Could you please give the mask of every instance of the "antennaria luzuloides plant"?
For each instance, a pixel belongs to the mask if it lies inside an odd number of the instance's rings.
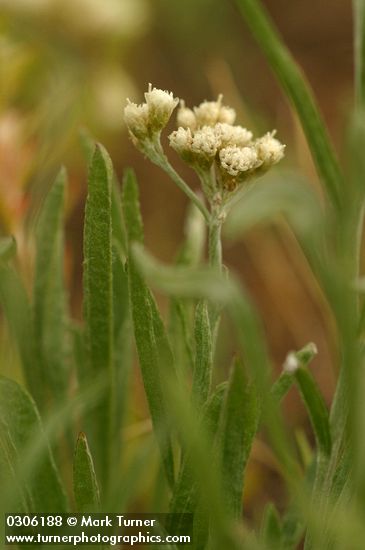
[[[83,324],[71,321],[63,272],[64,254],[63,216],[67,174],[61,170],[42,207],[37,227],[34,283],[29,294],[18,271],[15,240],[8,236],[0,240],[0,300],[22,364],[26,389],[9,378],[0,378],[0,470],[3,512],[127,511],[141,487],[146,466],[156,470],[152,510],[176,512],[166,527],[172,534],[182,532],[180,512],[194,513],[193,538],[194,549],[296,549],[304,541],[305,549],[362,549],[364,537],[365,481],[363,339],[365,308],[360,263],[365,188],[364,47],[364,0],[353,1],[355,28],[355,101],[347,139],[347,164],[340,166],[308,84],[258,0],[235,0],[300,120],[324,191],[321,197],[296,173],[269,169],[283,158],[285,149],[273,131],[254,139],[252,132],[236,124],[236,112],[224,104],[222,96],[191,109],[168,92],[149,87],[142,105],[127,102],[124,115],[132,141],[145,157],[161,168],[190,200],[184,242],[173,266],[160,263],[145,250],[137,180],[131,168],[125,171],[121,193],[108,153],[84,134],[89,166],[88,191],[84,227]],[[257,224],[274,218],[282,214],[299,244],[330,308],[336,335],[335,367],[339,371],[335,395],[329,410],[309,366],[318,349],[312,342],[288,354],[279,377],[273,381],[271,362],[260,319],[245,288],[223,264],[222,236],[235,241]],[[247,464],[259,429],[269,442],[288,492],[288,509],[280,512],[269,502],[260,525],[255,527],[242,514],[242,498]],[[133,342],[136,348],[152,425],[137,448],[129,446],[125,410],[129,389]],[[314,446],[308,463],[303,460],[286,428],[281,402],[292,386],[302,398],[313,430]],[[215,373],[220,319],[224,311],[234,331],[236,352],[226,381],[217,385]],[[195,172],[202,191],[198,193],[175,171],[159,139],[175,110],[178,128],[169,135],[169,145]],[[157,290],[171,299],[168,324],[161,314],[152,290]],[[204,259],[205,239],[208,253]]]

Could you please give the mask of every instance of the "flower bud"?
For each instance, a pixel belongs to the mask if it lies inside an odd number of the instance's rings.
[[[130,133],[135,139],[140,140],[144,140],[148,135],[148,115],[149,117],[148,107],[146,104],[138,105],[136,103],[132,103],[128,98],[127,100],[127,104],[124,109],[124,119]]]
[[[156,132],[162,130],[167,124],[173,111],[177,105],[179,100],[173,97],[173,93],[154,88],[149,83],[149,90],[145,93],[145,97],[148,108],[149,115],[148,118],[151,130]]]

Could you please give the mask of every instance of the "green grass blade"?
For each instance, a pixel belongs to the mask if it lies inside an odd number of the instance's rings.
[[[269,503],[266,507],[264,513],[261,529],[260,537],[262,543],[267,550],[280,550],[282,546],[282,527],[280,521],[279,515],[276,508],[273,503]]]
[[[20,462],[18,473],[22,475],[21,462],[27,454],[27,450],[31,445],[33,440],[39,438],[45,439],[38,411],[31,397],[14,381],[0,377],[0,409],[1,421],[8,431]],[[66,512],[68,508],[67,499],[49,446],[45,444],[44,450],[33,467],[31,479],[22,480],[28,487],[33,508],[32,512]],[[5,497],[10,501],[11,495]]]
[[[10,236],[11,237],[4,237],[0,238],[0,262],[5,262],[12,258],[16,253],[17,247],[16,242],[14,237]]]
[[[226,505],[234,519],[238,520],[242,513],[242,498],[244,473],[253,442],[258,426],[260,413],[260,409],[254,386],[248,382],[241,361],[235,359],[229,381],[227,393],[222,414],[222,422],[220,428],[220,439],[224,488]]]
[[[9,326],[11,335],[18,350],[27,387],[33,397],[37,403],[43,403],[45,399],[43,381],[38,362],[34,360],[34,349],[32,339],[28,338],[32,330],[32,316],[27,294],[22,281],[16,271],[12,267],[0,264],[0,303],[5,314],[6,319]]]
[[[365,0],[353,0],[354,39],[354,55],[355,77],[355,94],[357,106],[365,106]]]
[[[77,442],[73,465],[73,487],[76,506],[77,511],[81,513],[94,513],[100,511],[100,498],[99,489],[94,468],[93,460],[90,451],[85,434],[80,432]]]
[[[96,404],[92,417],[92,431],[88,435],[102,492],[107,489],[111,473],[111,459],[113,455],[113,447],[116,443],[114,435],[115,403],[115,374],[112,350],[113,345],[112,258],[111,198],[112,192],[113,171],[110,159],[104,148],[98,144],[95,150],[89,173],[87,202],[86,203],[84,233],[84,316],[86,324],[86,334],[90,372],[90,376],[95,376],[103,372],[107,380],[107,387]]]
[[[45,391],[56,401],[62,399],[67,391],[69,371],[68,367],[67,316],[66,296],[64,285],[64,257],[63,224],[66,178],[66,172],[62,168],[53,186],[47,196],[40,215],[36,233],[36,256],[33,301],[33,314],[34,340],[36,359],[40,366],[42,379]]]
[[[213,362],[213,347],[208,308],[206,300],[202,300],[197,303],[195,318],[195,360],[192,387],[192,393],[194,402],[200,406],[205,402],[209,394],[211,385]]]
[[[134,258],[129,255],[128,271],[130,299],[131,304],[135,338],[144,385],[154,429],[159,445],[167,479],[170,485],[173,486],[174,478],[173,456],[171,439],[169,433],[167,407],[163,388],[164,382],[164,373],[167,367],[171,370],[173,366],[173,360],[163,323],[161,319],[154,299],[136,268]],[[123,186],[123,209],[129,243],[138,242],[143,242],[143,227],[140,212],[137,183],[133,171],[128,171],[125,176]]]
[[[269,16],[259,0],[236,0],[238,6],[252,33],[258,42],[275,74],[295,109],[299,117],[315,162],[318,172],[324,184],[332,203],[338,206],[340,201],[340,194],[343,187],[343,178],[319,110],[310,87],[300,69],[275,28]]]

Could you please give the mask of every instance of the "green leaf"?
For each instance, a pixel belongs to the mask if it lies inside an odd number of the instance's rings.
[[[17,248],[16,241],[14,237],[10,236],[11,237],[4,237],[0,238],[0,262],[5,262],[12,258],[16,253]]]
[[[354,17],[353,15],[354,27],[354,53],[355,57],[354,61],[355,69],[355,89],[356,101],[358,106],[364,106],[365,102],[365,0],[353,0],[353,9]]]
[[[168,527],[170,532],[180,532],[181,527],[179,514],[186,513],[194,513],[198,504],[197,487],[193,472],[192,458],[188,455],[183,461],[170,505],[170,510],[171,514],[177,514],[171,516],[171,521]],[[228,385],[224,383],[219,385],[205,404],[202,412],[201,421],[201,427],[209,438],[212,447],[216,435],[224,397]]]
[[[159,446],[168,482],[172,487],[174,482],[174,471],[172,446],[168,423],[168,416],[163,386],[167,367],[171,373],[173,366],[173,359],[163,324],[154,299],[136,268],[133,257],[129,255],[128,271],[130,299],[131,304],[135,338],[144,385],[154,429]],[[128,237],[130,247],[133,241],[143,242],[143,227],[140,212],[137,183],[133,171],[127,171],[123,182],[123,209]]]
[[[192,328],[193,305],[192,301],[188,299],[183,299],[176,297],[171,297],[170,303],[169,322],[169,336],[174,355],[178,373],[184,377],[189,370],[193,370],[194,361],[192,348],[193,334]],[[203,257],[206,238],[206,226],[205,221],[201,213],[194,204],[190,203],[185,222],[185,239],[178,253],[176,261],[176,265],[194,266],[199,264]]]
[[[45,437],[38,412],[32,399],[16,382],[0,376],[0,416],[1,424],[5,426],[18,460],[16,467],[17,474],[20,476],[22,487],[29,493],[33,512],[55,512],[62,513],[68,511],[68,504],[51,451],[47,443],[45,444],[42,452],[34,463],[31,474],[25,478],[22,478],[22,462],[27,458],[27,452],[35,439],[44,439]],[[8,506],[11,499],[11,494],[6,495]]]
[[[344,186],[343,178],[326,129],[312,92],[302,72],[276,30],[269,16],[259,0],[236,0],[238,6],[250,29],[263,51],[271,67],[298,114],[319,174],[327,190],[328,195],[334,205],[338,206],[340,201],[340,193]]]
[[[284,370],[293,375],[307,409],[311,422],[319,451],[325,456],[329,457],[331,450],[331,435],[329,421],[329,414],[327,408],[320,390],[312,375],[307,367],[317,352],[316,348],[314,344],[309,344],[297,352],[291,352],[287,358],[284,366]]]
[[[106,490],[110,481],[113,447],[116,443],[114,436],[115,432],[115,371],[112,351],[113,347],[113,309],[112,294],[113,290],[112,271],[112,244],[111,203],[113,172],[111,161],[106,151],[101,145],[97,145],[90,167],[85,215],[84,236],[84,316],[86,324],[86,337],[88,349],[88,357],[91,377],[103,373],[107,380],[106,389],[97,402],[92,413],[92,427],[89,432],[88,436],[95,461],[96,470],[101,484],[102,491]]]
[[[94,468],[93,460],[91,455],[86,436],[84,433],[80,433],[77,443],[75,453],[73,465],[73,484],[74,494],[77,510],[79,513],[94,513],[100,511],[100,498],[98,485]]]
[[[4,311],[11,335],[17,347],[20,358],[27,387],[30,392],[38,404],[44,402],[44,387],[38,362],[34,358],[34,352],[33,341],[29,336],[32,330],[31,310],[24,285],[18,274],[13,267],[0,264],[0,303]]]
[[[226,504],[233,517],[238,520],[242,513],[242,498],[244,474],[254,438],[258,427],[260,413],[260,409],[254,386],[248,382],[244,372],[243,364],[237,359],[235,359],[229,381],[228,388],[222,414],[222,421],[220,427],[220,442],[222,457],[222,467]]]
[[[292,386],[294,381],[293,377],[290,373],[282,372],[279,377],[275,382],[270,390],[271,394],[275,401],[280,402],[284,397]]]
[[[266,507],[264,513],[261,529],[261,540],[264,546],[268,550],[281,550],[282,532],[282,527],[280,521],[279,515],[273,503],[269,503]]]
[[[231,239],[246,233],[257,225],[271,222],[285,217],[293,228],[300,236],[307,237],[320,232],[323,214],[319,199],[309,185],[298,174],[283,172],[272,176],[267,175],[263,180],[248,186],[244,189],[240,200],[232,209],[224,226],[224,234]]]
[[[36,233],[36,256],[33,301],[33,311],[34,345],[41,383],[45,393],[51,395],[55,401],[62,399],[67,392],[69,372],[68,366],[67,317],[67,310],[64,283],[64,257],[63,224],[66,178],[66,172],[62,168],[53,186],[47,196],[40,215]],[[43,400],[37,403],[43,410],[46,404]]]
[[[115,437],[119,437],[125,416],[128,399],[130,376],[133,364],[133,331],[131,315],[129,303],[128,282],[128,277],[122,259],[119,248],[113,242],[113,317],[114,349],[114,356],[116,383],[118,390],[116,409]],[[116,454],[114,460],[119,462],[121,453],[121,449],[115,449]]]
[[[195,360],[192,387],[192,394],[195,402],[201,406],[206,400],[209,394],[211,385],[213,362],[213,350],[209,314],[206,300],[202,300],[197,303],[195,322]]]

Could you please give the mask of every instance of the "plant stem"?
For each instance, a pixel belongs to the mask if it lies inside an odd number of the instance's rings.
[[[209,262],[212,267],[222,270],[222,251],[221,234],[222,222],[214,217],[213,216],[209,226]]]
[[[188,197],[196,206],[201,212],[207,224],[210,222],[210,213],[204,204],[197,195],[186,183],[169,162],[163,150],[159,137],[157,136],[152,145],[154,146],[143,152],[149,157],[152,162],[164,170],[176,184]]]

